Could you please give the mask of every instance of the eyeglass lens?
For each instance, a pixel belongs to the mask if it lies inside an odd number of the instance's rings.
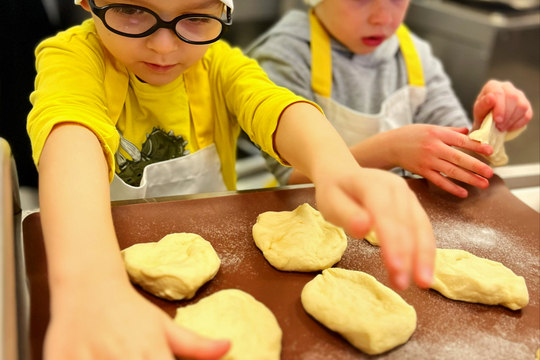
[[[132,35],[138,35],[147,31],[157,24],[157,18],[152,14],[139,8],[128,6],[110,7],[105,14],[105,22],[112,28],[120,32]],[[223,25],[219,20],[212,18],[195,16],[182,19],[176,25],[176,32],[182,37],[190,41],[199,42],[209,41],[215,39],[221,34]]]

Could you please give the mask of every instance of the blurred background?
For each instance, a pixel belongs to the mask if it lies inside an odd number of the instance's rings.
[[[538,118],[540,111],[540,0],[412,0],[406,23],[413,31],[431,43],[434,52],[442,61],[453,82],[454,90],[469,114],[477,94],[488,79],[508,80],[524,91],[532,103],[535,114],[529,128],[517,141],[506,144],[511,164],[538,164],[540,160],[540,130]],[[0,136],[8,141],[15,156],[24,208],[37,208],[37,173],[32,161],[30,144],[26,132],[26,117],[30,109],[29,95],[32,91],[35,72],[33,51],[39,41],[84,20],[89,15],[78,6],[73,5],[73,0],[1,0],[0,5],[0,102]],[[235,0],[234,23],[226,35],[226,40],[233,45],[243,48],[271,26],[286,12],[294,8],[305,9],[301,0]],[[246,138],[239,140],[239,189],[263,186],[270,178],[256,150]]]

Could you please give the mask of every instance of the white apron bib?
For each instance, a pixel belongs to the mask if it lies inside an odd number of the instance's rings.
[[[329,120],[348,146],[350,147],[378,133],[398,128],[413,123],[413,117],[420,105],[425,101],[426,91],[421,63],[407,28],[402,24],[396,33],[400,43],[400,48],[405,60],[409,80],[409,84],[399,89],[383,101],[379,114],[368,114],[359,112],[340,104],[331,98],[332,80],[332,63],[331,44],[329,36],[312,11],[310,14],[311,32],[312,74],[312,87],[315,93],[316,101],[321,107]],[[401,173],[401,169],[397,168],[395,172]]]
[[[126,184],[116,173],[110,186],[111,200],[121,200],[183,195],[210,192],[228,191],[221,172],[221,163],[216,146],[213,142],[214,124],[212,113],[212,102],[208,74],[201,61],[184,73],[184,79],[188,96],[191,116],[193,120],[196,139],[191,139],[198,142],[200,150],[188,155],[148,165],[144,168],[140,186],[136,187]],[[123,146],[130,146],[128,142],[122,141]]]
[[[144,168],[142,180],[139,187],[135,187],[125,183],[116,173],[110,187],[111,195],[111,200],[122,200],[192,194],[206,192],[212,192],[227,191],[221,171],[221,163],[214,143],[194,153],[181,157],[148,165]]]

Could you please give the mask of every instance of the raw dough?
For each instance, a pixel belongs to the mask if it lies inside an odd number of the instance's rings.
[[[230,351],[219,360],[280,360],[282,332],[273,313],[263,304],[255,299],[251,295],[240,290],[229,289],[217,292],[212,295],[201,300],[196,304],[177,309],[176,317],[174,321],[184,327],[206,337],[217,339],[229,339],[232,344]]]
[[[379,241],[377,236],[374,230],[372,230],[363,238],[367,241],[372,245],[377,246],[379,246]]]
[[[502,305],[513,310],[521,309],[528,304],[529,297],[524,278],[515,274],[501,263],[478,257],[468,252],[462,250],[442,249],[437,249],[433,288],[448,298],[462,301],[492,305]]]
[[[169,234],[156,243],[136,244],[122,251],[123,260],[131,281],[139,285],[147,291],[159,297],[171,300],[190,299],[202,285],[213,278],[219,270],[220,260],[211,244],[198,235],[189,233]]]
[[[341,334],[353,345],[368,354],[380,354],[406,342],[415,330],[417,317],[414,308],[406,303],[397,293],[380,283],[373,277],[363,272],[332,268],[324,271],[304,287],[301,296],[301,300],[305,310],[328,328]]]
[[[477,130],[469,134],[470,139],[481,142],[481,143],[491,145],[493,148],[493,154],[488,156],[482,155],[483,157],[487,159],[492,166],[497,167],[506,165],[508,162],[508,158],[505,151],[504,142],[512,140],[521,134],[526,128],[526,127],[509,132],[502,132],[497,129],[491,111],[483,121],[481,127]]]
[[[343,230],[327,222],[320,213],[309,205],[305,203],[293,211],[273,212],[266,212],[258,216],[257,222],[253,227],[253,235],[256,245],[263,253],[266,259],[277,269],[287,271],[299,271],[304,272],[317,271],[329,268],[339,261],[347,246],[347,238]]]

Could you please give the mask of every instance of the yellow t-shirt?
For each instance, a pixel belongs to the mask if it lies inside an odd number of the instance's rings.
[[[164,146],[157,157],[150,161],[161,161],[195,152],[214,143],[222,164],[221,172],[228,190],[235,190],[236,182],[235,164],[236,156],[236,141],[241,126],[251,139],[266,152],[280,160],[273,147],[272,137],[281,114],[285,108],[294,103],[307,101],[291,92],[272,83],[256,62],[244,56],[239,49],[233,49],[221,41],[212,44],[202,59],[173,82],[162,86],[153,86],[142,82],[131,73],[104,48],[97,34],[93,20],[88,20],[83,23],[42,42],[36,49],[37,74],[34,91],[30,98],[33,108],[29,115],[27,127],[32,143],[34,163],[38,165],[42,150],[49,133],[56,124],[67,122],[79,123],[93,131],[100,141],[109,165],[110,181],[116,172],[122,178],[122,166],[148,158],[149,149],[158,144]],[[198,118],[192,118],[185,77],[201,76],[197,68],[207,75],[209,110]]]

